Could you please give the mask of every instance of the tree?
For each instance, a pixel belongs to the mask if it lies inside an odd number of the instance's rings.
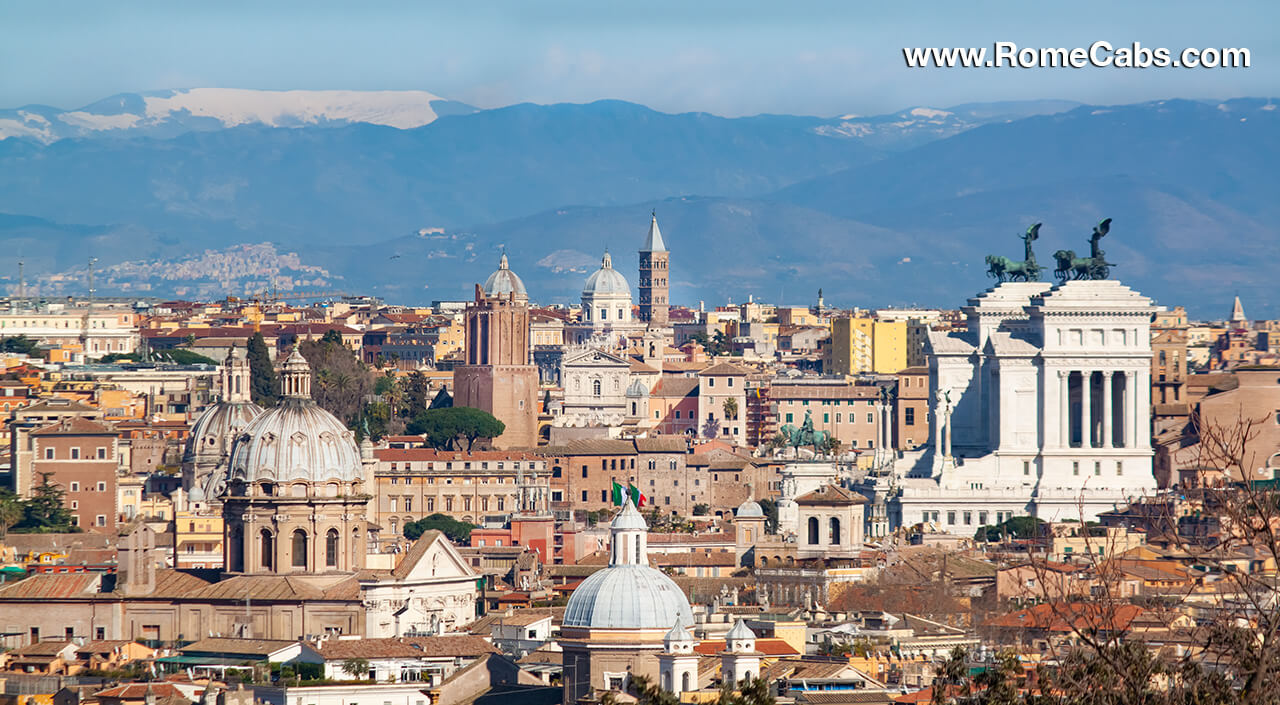
[[[447,538],[456,543],[465,543],[469,541],[470,533],[476,526],[467,522],[458,521],[442,513],[435,513],[421,519],[406,523],[402,530],[405,537],[417,541],[426,531],[433,530],[441,531]]]
[[[1021,539],[1030,539],[1040,537],[1046,524],[1043,520],[1030,516],[1014,516],[998,524],[980,527],[975,534],[975,539],[990,542],[1000,541],[1007,537]]]
[[[699,503],[694,505],[692,512],[694,516],[707,516],[710,512],[710,508],[708,504],[704,503]]]
[[[370,664],[368,660],[363,658],[348,658],[342,662],[341,668],[344,673],[355,678],[363,679],[368,678],[370,668]]]
[[[429,409],[417,415],[407,427],[407,433],[424,436],[428,445],[439,450],[465,450],[469,453],[477,440],[486,439],[490,440],[499,436],[505,431],[505,425],[490,414],[481,410],[468,407],[449,407],[437,409]]]
[[[65,533],[76,532],[80,529],[73,524],[72,517],[64,502],[65,492],[60,486],[50,482],[51,473],[40,473],[41,481],[33,490],[31,498],[23,503],[23,520],[15,526],[16,531],[24,533]]]
[[[311,395],[318,405],[336,416],[350,427],[358,423],[367,398],[372,392],[374,385],[374,373],[348,348],[343,343],[340,335],[331,329],[318,341],[305,341],[299,344],[299,350],[306,359],[312,370],[313,379]]]
[[[723,411],[726,420],[737,420],[739,409],[738,403],[736,398],[731,397],[724,399],[723,406]]]
[[[6,337],[0,340],[0,351],[30,356],[35,356],[38,351],[38,342],[24,335],[17,335],[19,336]]]
[[[403,417],[411,419],[429,408],[431,396],[430,384],[428,379],[420,370],[411,373],[405,381],[405,402],[401,412]]]
[[[274,406],[279,398],[279,382],[264,339],[260,332],[255,332],[248,342],[247,347],[247,358],[250,368],[250,385],[252,401],[261,406]]]
[[[18,496],[9,490],[0,490],[0,539],[6,537],[9,529],[23,519],[25,512],[24,504]]]
[[[769,498],[764,498],[756,502],[761,506],[766,518],[765,527],[765,531],[769,533],[776,533],[778,524],[778,504],[777,500]]]
[[[446,388],[442,387],[433,398],[428,409],[441,409],[453,407],[453,398],[449,393]]]

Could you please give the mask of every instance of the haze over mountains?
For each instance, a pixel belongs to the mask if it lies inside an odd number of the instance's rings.
[[[1252,316],[1280,315],[1274,288],[1280,120],[1271,101],[1246,99],[1215,103],[1180,100],[1107,108],[1048,101],[908,109],[892,115],[825,118],[777,115],[730,119],[699,113],[670,115],[620,101],[479,110],[423,92],[267,91],[196,90],[125,95],[69,112],[36,106],[0,112],[0,214],[0,282],[16,287],[16,261],[23,259],[32,288],[49,295],[80,291],[85,258],[99,256],[99,291],[198,296],[240,294],[276,286],[370,292],[404,303],[463,297],[492,269],[502,245],[539,302],[573,301],[607,245],[634,285],[634,254],[655,208],[672,252],[673,301],[687,304],[748,295],[783,303],[810,303],[820,285],[832,305],[956,305],[986,285],[983,254],[1022,255],[1018,232],[1043,220],[1037,256],[1048,264],[1055,249],[1086,250],[1090,226],[1105,216],[1115,220],[1104,247],[1119,279],[1169,305],[1183,303],[1190,287],[1206,305],[1226,307],[1238,291]],[[1224,311],[1192,309],[1193,315],[1222,316]]]

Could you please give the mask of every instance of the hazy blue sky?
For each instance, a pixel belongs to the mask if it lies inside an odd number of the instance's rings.
[[[1032,98],[1064,98],[1097,103],[1117,103],[1169,97],[1222,97],[1274,95],[1279,92],[1280,5],[1273,2],[917,2],[719,1],[645,2],[522,0],[511,2],[324,2],[108,3],[98,2],[8,2],[0,10],[0,108],[39,103],[73,109],[114,93],[184,87],[422,89],[486,108],[513,103],[626,99],[667,111],[702,110],[727,115],[780,112],[826,115],[885,112],[912,105]],[[906,70],[900,50],[904,46],[985,46],[1004,39],[1024,46],[1083,47],[1100,38],[1122,46],[1137,40],[1151,47],[1248,47],[1254,67],[1244,70]]]

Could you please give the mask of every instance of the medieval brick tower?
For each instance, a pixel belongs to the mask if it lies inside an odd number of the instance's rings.
[[[651,328],[664,328],[668,326],[668,310],[669,302],[668,275],[669,255],[657,223],[655,213],[644,245],[639,252],[639,318]]]
[[[454,368],[455,405],[481,409],[490,413],[505,425],[505,432],[493,441],[499,449],[536,447],[537,421],[536,396],[539,384],[537,368],[530,360],[528,296],[522,281],[509,267],[505,252],[498,268],[482,285],[476,285],[475,300],[466,307],[466,364]]]

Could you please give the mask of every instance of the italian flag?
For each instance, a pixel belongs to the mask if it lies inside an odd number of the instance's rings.
[[[616,506],[623,506],[625,503],[625,489],[622,485],[615,481],[612,482],[612,503]]]
[[[649,498],[642,494],[638,488],[629,484],[630,495],[637,508],[642,508],[649,502]]]

